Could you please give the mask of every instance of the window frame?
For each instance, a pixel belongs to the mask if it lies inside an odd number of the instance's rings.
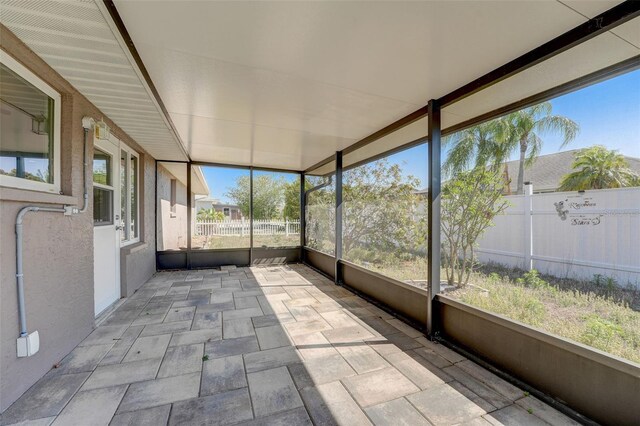
[[[101,140],[94,141],[92,160],[92,165],[95,158],[96,150],[111,158],[111,162],[107,162],[107,177],[111,174],[111,178],[110,183],[108,177],[106,184],[97,182],[93,179],[93,166],[92,169],[92,193],[95,201],[95,190],[96,188],[107,192],[111,194],[109,209],[110,221],[98,222],[95,221],[95,204],[93,207],[93,226],[95,227],[112,226],[117,225],[114,212],[114,206],[119,195],[117,186],[115,185],[116,171],[117,173],[114,153],[118,146],[108,143],[111,141]]]
[[[140,223],[140,200],[141,196],[140,187],[140,171],[141,167],[140,154],[132,148],[127,145],[123,142],[119,140],[119,154],[126,153],[125,170],[125,198],[126,202],[124,218],[120,220],[124,227],[120,232],[124,232],[127,238],[120,238],[120,247],[123,247],[140,242],[140,237],[142,230]],[[135,180],[136,183],[135,188],[137,197],[136,208],[136,214],[138,231],[137,236],[132,237],[131,232],[131,210],[132,206],[131,197],[131,181],[132,177],[131,170],[131,160],[134,156],[137,160],[137,165]],[[120,161],[118,161],[118,177],[122,176],[122,173]],[[120,185],[122,188],[122,181]],[[122,200],[122,194],[120,196]]]
[[[0,62],[5,66],[49,97],[53,100],[53,183],[39,182],[12,176],[0,175],[0,186],[33,191],[61,194],[61,175],[60,171],[61,159],[61,94],[55,90],[32,72],[5,52],[0,49]]]

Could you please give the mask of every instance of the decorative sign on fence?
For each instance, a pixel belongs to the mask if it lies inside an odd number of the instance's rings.
[[[603,216],[603,214],[590,214],[578,213],[578,211],[591,208],[596,208],[597,204],[592,197],[586,197],[579,195],[575,196],[569,196],[565,199],[554,203],[555,209],[560,219],[563,221],[570,219],[569,223],[573,226],[596,226],[600,224]]]
[[[640,247],[638,240],[640,225],[640,187],[599,190],[590,190],[583,193],[533,193],[532,188],[525,186],[525,194],[505,197],[511,204],[503,214],[496,217],[493,225],[480,238],[477,244],[478,261],[486,264],[495,263],[513,268],[532,269],[561,278],[570,278],[589,281],[596,274],[614,278],[618,283],[629,284],[640,290]]]

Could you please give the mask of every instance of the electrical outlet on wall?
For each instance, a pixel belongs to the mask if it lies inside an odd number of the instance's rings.
[[[35,355],[39,350],[39,334],[37,330],[25,336],[19,337],[17,340],[17,357],[29,357]]]

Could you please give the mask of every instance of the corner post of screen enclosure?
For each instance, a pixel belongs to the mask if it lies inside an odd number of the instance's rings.
[[[299,230],[300,236],[300,250],[299,254],[300,262],[304,263],[306,259],[305,258],[305,253],[304,248],[306,240],[306,203],[305,182],[306,176],[303,171],[300,175],[300,215],[300,226]]]
[[[342,178],[343,158],[342,151],[337,151],[335,155],[335,174],[336,178],[335,189],[335,252],[335,274],[334,276],[336,284],[342,284],[342,274],[340,260],[341,262],[342,256],[343,214],[342,216],[343,206]]]
[[[441,251],[440,233],[441,225],[440,209],[441,193],[441,111],[439,101],[431,99],[428,104],[428,174],[429,178],[428,193],[428,242],[427,246],[428,254],[428,300],[426,329],[430,336],[438,332],[438,322],[436,308],[434,301],[435,297],[440,291],[440,273]]]
[[[193,224],[192,205],[192,163],[188,161],[187,166],[187,178],[186,176],[187,184],[187,243],[186,247],[187,247],[186,257],[187,269],[190,270],[191,268],[191,261],[192,239],[192,228]]]
[[[249,262],[249,266],[253,266],[254,254],[253,256],[254,236],[254,200],[254,191],[253,187],[254,181],[254,171],[253,167],[250,167],[249,192],[249,223],[250,233],[249,237],[250,241],[250,245],[249,253],[250,251]]]

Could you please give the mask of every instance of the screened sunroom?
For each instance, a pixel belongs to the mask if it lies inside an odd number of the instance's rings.
[[[19,382],[17,389],[3,384],[2,425],[26,420],[66,424],[637,424],[640,414],[640,14],[637,1],[445,2],[182,2],[178,1],[12,2],[0,1],[3,34],[2,83],[3,118],[18,114],[25,125],[3,121],[0,167],[1,203],[30,202],[17,191],[41,187],[52,192],[40,203],[75,205],[67,195],[87,194],[93,217],[93,256],[66,268],[93,267],[89,329],[76,330],[64,345],[50,342],[57,332],[44,328],[38,315],[24,335],[3,318],[3,342],[10,344],[2,374]],[[30,289],[47,279],[29,257],[46,250],[47,239],[27,238],[24,312],[41,311]],[[40,352],[14,359],[16,336],[30,337],[38,327]],[[35,112],[39,98],[22,90],[48,84],[50,119]],[[51,74],[83,99],[65,107],[65,94],[46,78]],[[87,148],[94,179],[82,184],[81,147]],[[95,119],[80,138],[79,119],[87,114]],[[36,366],[29,379],[19,379],[24,363]],[[61,113],[62,142],[52,126]],[[81,212],[70,209],[68,221],[80,220]],[[15,277],[3,277],[3,288],[15,285]],[[73,134],[73,154],[63,140]],[[24,81],[23,64],[34,77]],[[3,227],[15,220],[4,214]]]

